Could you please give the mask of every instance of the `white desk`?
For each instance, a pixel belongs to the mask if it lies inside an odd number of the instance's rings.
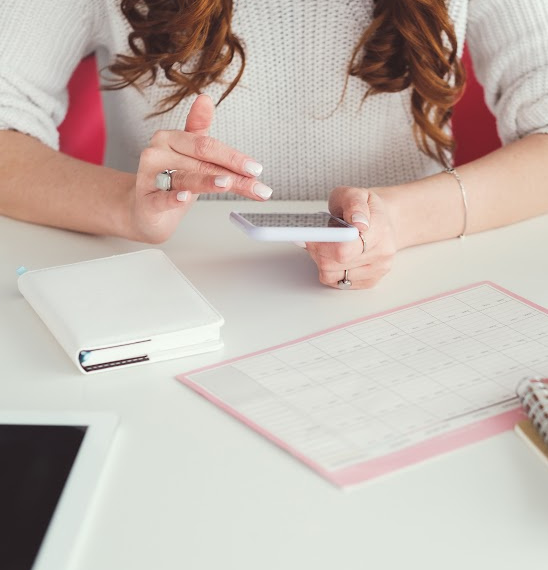
[[[143,244],[71,233],[0,218],[1,367],[0,372],[0,407],[8,409],[112,410],[120,416],[120,427],[79,547],[77,570],[202,569],[220,570],[323,569],[458,569],[546,567],[548,560],[548,470],[511,432],[374,481],[348,494],[338,490],[306,467],[175,380],[174,374],[266,347],[363,316],[481,280],[491,280],[539,304],[548,306],[548,216],[503,229],[399,252],[393,271],[372,291],[336,291],[318,284],[315,266],[305,251],[291,244],[254,243],[227,220],[233,202],[199,202],[163,250],[227,319],[223,332],[226,348],[220,352],[87,376],[80,374],[17,290],[16,267],[39,268],[143,249]],[[326,208],[323,203],[283,203],[245,204],[250,208],[304,211]]]

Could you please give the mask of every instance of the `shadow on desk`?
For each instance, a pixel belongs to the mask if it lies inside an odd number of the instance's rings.
[[[303,289],[326,289],[318,280],[318,271],[315,264],[305,251],[299,251],[298,246],[288,247],[286,251],[275,252],[264,250],[248,254],[241,252],[232,256],[211,254],[198,259],[192,260],[193,281],[203,276],[204,281],[210,280],[213,274],[222,281],[227,288],[236,287],[241,288],[242,274],[248,274],[253,276],[253,288],[260,287],[266,289],[274,288],[278,291],[281,280],[284,287]],[[176,265],[185,273],[185,267],[189,262],[185,254],[169,250],[168,254]],[[199,288],[201,283],[195,283]]]

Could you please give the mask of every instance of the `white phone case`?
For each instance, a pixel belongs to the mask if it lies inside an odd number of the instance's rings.
[[[261,226],[252,224],[241,212],[230,212],[230,220],[247,234],[250,238],[260,241],[282,241],[305,242],[348,242],[359,238],[359,229],[342,221],[347,227],[327,227],[323,226],[317,227]],[[281,216],[286,215],[279,213],[263,213],[264,216]],[[322,212],[329,216],[330,214],[326,212]]]

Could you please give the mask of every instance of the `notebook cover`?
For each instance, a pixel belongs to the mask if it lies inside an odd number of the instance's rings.
[[[86,372],[80,361],[81,352],[122,346],[134,343],[147,343],[147,349],[154,353],[144,360],[124,363],[122,365],[132,365],[147,361],[178,357],[216,349],[221,346],[219,331],[224,322],[222,317],[161,250],[149,249],[136,252],[26,272],[19,277],[18,285],[21,292],[80,370]]]

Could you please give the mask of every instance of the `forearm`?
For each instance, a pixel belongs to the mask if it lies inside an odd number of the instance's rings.
[[[466,191],[468,210],[466,234],[468,234],[510,224],[548,212],[548,172],[545,167],[548,157],[548,135],[532,135],[502,148],[470,163],[457,167]],[[414,245],[456,237],[462,233],[464,220],[464,206],[459,186],[455,177],[442,172],[431,177],[394,187],[375,189],[387,204],[395,229],[398,249]]]
[[[104,167],[83,162],[53,150],[32,137],[13,131],[0,131],[0,214],[25,221],[95,234],[110,235],[132,238],[130,219],[133,196],[132,189],[135,183],[135,176]]]

